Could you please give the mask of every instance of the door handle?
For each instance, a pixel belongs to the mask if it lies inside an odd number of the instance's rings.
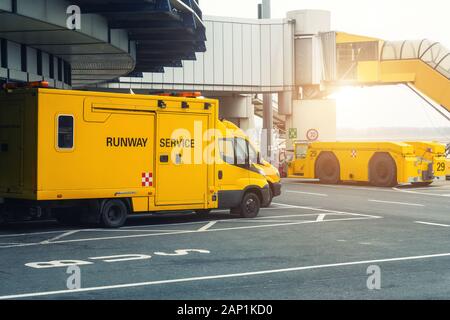
[[[223,179],[223,172],[224,171],[220,170],[218,172],[218,179],[221,180]]]

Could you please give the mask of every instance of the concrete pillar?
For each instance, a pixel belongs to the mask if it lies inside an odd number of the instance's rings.
[[[263,97],[263,138],[262,136],[263,141],[262,145],[266,145],[266,154],[268,158],[272,158],[273,135],[273,111],[272,94],[264,94]]]
[[[273,135],[272,136],[273,128],[273,113],[272,94],[263,94],[263,129],[262,146],[265,146],[265,150],[261,151],[266,154],[268,159],[272,157]],[[262,0],[262,3],[260,13],[260,19],[271,19],[271,0]],[[263,68],[266,66],[262,66]]]
[[[288,116],[292,114],[292,110],[293,92],[291,91],[286,91],[278,94],[278,112],[280,115],[284,115]]]
[[[252,99],[251,95],[234,95],[230,96],[218,97],[220,103],[219,116],[224,119],[231,121],[237,125],[245,131],[251,129],[255,129],[255,118],[254,107],[252,103]]]

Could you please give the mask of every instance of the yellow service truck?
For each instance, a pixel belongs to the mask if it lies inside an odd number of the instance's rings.
[[[415,154],[418,147],[410,144],[398,142],[318,142],[314,143],[295,143],[294,159],[288,164],[288,177],[293,178],[318,179],[321,183],[336,184],[342,181],[369,182],[374,186],[385,187],[391,187],[399,184],[416,183],[426,183],[433,182],[435,166],[425,162]]]
[[[262,207],[268,207],[271,205],[273,198],[281,195],[281,179],[279,171],[270,163],[259,156],[255,164],[256,169],[263,175],[265,176],[269,184],[270,190],[270,196],[267,202],[262,204]],[[255,146],[247,135],[237,126],[233,123],[226,120],[222,120],[222,123],[226,126],[227,130],[229,136],[233,136],[237,137],[242,138],[248,141],[249,145],[252,150],[251,154],[260,154],[259,149]]]
[[[269,183],[255,166],[259,156],[246,139],[226,136],[226,128],[218,117],[218,104],[216,100],[60,90],[38,88],[10,90],[0,93],[0,219],[5,220],[21,218],[53,216],[64,223],[95,222],[109,228],[121,227],[129,214],[143,212],[194,211],[200,214],[207,214],[213,209],[229,209],[247,218],[257,216],[261,205],[267,202],[270,196]]]

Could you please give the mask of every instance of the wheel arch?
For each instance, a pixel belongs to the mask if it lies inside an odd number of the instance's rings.
[[[341,170],[341,165],[339,160],[335,153],[332,151],[321,151],[317,157],[316,157],[314,165],[314,178],[317,179],[318,177],[318,168],[319,160],[323,157],[327,155],[331,155],[336,161],[338,165],[339,175],[340,178]]]

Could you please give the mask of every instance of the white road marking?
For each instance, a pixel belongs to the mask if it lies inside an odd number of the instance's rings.
[[[331,185],[319,184],[301,183],[297,184],[291,183],[284,183],[284,185],[308,186],[312,186],[322,188],[322,187],[327,188],[331,188],[341,190],[345,189],[356,190],[365,190],[374,191],[387,192],[391,192],[391,189],[389,189],[378,187],[363,187],[348,185]]]
[[[438,226],[450,228],[450,225],[442,224],[434,223],[419,221],[415,221],[415,223],[421,224],[434,226]]]
[[[197,230],[199,232],[203,232],[208,230],[218,222],[219,221],[212,221],[210,222]]]
[[[0,238],[2,238],[17,237],[24,236],[43,235],[48,234],[54,234],[64,232],[68,232],[72,230],[54,230],[56,231],[40,232],[30,233],[12,234],[6,234],[0,235]]]
[[[47,240],[41,242],[41,244],[46,244],[50,243],[54,241],[56,241],[68,236],[72,235],[82,230],[71,230],[73,231],[66,232],[60,235]]]
[[[107,263],[122,262],[132,261],[141,260],[146,260],[151,259],[151,255],[135,254],[127,254],[125,255],[108,256],[98,257],[92,257],[88,259],[93,260],[101,260]]]
[[[370,200],[370,199],[367,201],[372,202],[388,204],[401,205],[410,206],[425,207],[425,205],[421,204],[412,203],[400,202],[390,201],[374,200]]]
[[[382,218],[381,216],[367,215],[369,214],[354,213],[341,211],[325,209],[312,207],[301,206],[284,204],[276,203],[274,203],[272,204],[283,205],[290,208],[294,208],[310,210],[315,211],[330,213],[340,214],[351,215],[360,216],[377,219]]]
[[[114,239],[139,238],[154,236],[174,235],[200,232],[197,230],[169,230],[171,231],[151,234],[144,234],[120,236],[103,237],[82,239],[77,239],[58,241],[41,242],[12,244],[6,245],[0,245],[0,249],[4,249],[20,247],[25,247],[41,245],[47,245],[57,243],[65,243],[89,241],[114,240]],[[309,210],[334,215],[347,215],[357,217],[355,218],[346,218],[329,220],[323,222],[338,221],[346,221],[368,219],[379,219],[383,217],[364,214],[347,212],[324,209],[284,204],[280,203],[273,203],[274,205],[286,208]],[[287,222],[275,225],[271,224],[265,224],[261,226],[251,226],[232,228],[223,228],[210,230],[206,230],[207,232],[212,231],[219,231],[234,230],[265,227],[302,224],[305,223],[312,223],[307,221],[301,221],[297,222]],[[314,213],[311,213],[309,214],[285,215],[281,216],[277,215],[256,218],[251,220],[294,217],[309,216],[314,216],[318,214]],[[204,224],[204,222],[188,222],[186,223],[182,223],[170,224],[170,226],[180,226]],[[225,222],[244,221],[244,219],[238,218],[233,219],[228,219],[216,220],[219,222]],[[74,231],[102,231],[107,232],[112,230],[96,229],[87,229],[85,230],[71,230]],[[122,229],[142,228],[142,226],[132,226],[130,227],[123,227]],[[29,236],[35,234],[24,234],[24,236]],[[38,235],[42,233],[34,233]],[[154,225],[150,227],[155,227]]]
[[[321,214],[317,217],[316,222],[320,222],[325,220],[324,219],[326,215],[325,214]]]
[[[254,226],[246,226],[222,228],[210,229],[202,231],[194,230],[190,231],[174,232],[161,233],[145,234],[131,235],[119,236],[101,237],[93,238],[86,238],[66,240],[54,241],[50,242],[26,243],[18,245],[4,246],[0,247],[4,249],[10,248],[21,247],[25,247],[41,245],[61,244],[70,243],[88,242],[97,241],[112,240],[123,239],[144,238],[148,237],[168,235],[177,235],[198,233],[205,232],[213,232],[228,231],[250,229],[290,226],[297,225],[317,223],[322,223],[344,221],[366,220],[375,218],[362,215],[358,217],[350,218],[345,218],[326,220],[318,222],[316,221],[303,221],[288,223],[267,224]]]
[[[304,192],[289,190],[284,191],[287,193],[293,193],[300,194],[316,196],[327,197],[329,196],[326,194],[318,193],[308,192]]]
[[[371,260],[347,262],[339,263],[316,265],[288,268],[246,272],[242,273],[224,274],[186,278],[171,279],[123,284],[83,288],[72,290],[47,291],[0,296],[0,300],[39,297],[46,296],[81,293],[86,292],[101,291],[117,289],[151,286],[165,284],[182,283],[232,278],[238,278],[274,274],[295,272],[309,270],[321,269],[350,266],[383,263],[391,262],[412,261],[429,259],[450,257],[450,253],[443,253],[441,254],[437,254],[391,258]]]
[[[124,232],[122,233],[130,232],[128,233],[137,232],[175,232],[180,231],[178,232],[186,231],[190,231],[188,230],[187,230],[167,229],[91,229],[87,230],[82,230],[80,231],[99,232]]]
[[[446,194],[437,194],[431,193],[419,192],[408,190],[401,189],[397,188],[392,188],[393,190],[404,193],[414,194],[430,196],[441,197],[450,197],[450,195]]]

